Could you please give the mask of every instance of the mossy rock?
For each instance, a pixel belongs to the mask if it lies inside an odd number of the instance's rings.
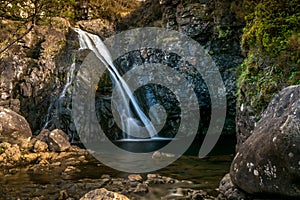
[[[276,92],[289,85],[300,84],[300,64],[299,60],[300,46],[299,22],[300,20],[299,5],[297,0],[282,0],[280,1],[266,0],[255,4],[253,11],[244,16],[247,22],[242,39],[242,47],[247,56],[243,64],[239,67],[238,72],[239,77],[238,82],[238,100],[247,104],[253,108],[257,118],[259,118],[260,113],[265,109],[270,100]],[[244,0],[244,6],[256,3],[252,1]]]

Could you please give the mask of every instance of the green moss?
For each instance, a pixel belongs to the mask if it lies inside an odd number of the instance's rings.
[[[296,0],[291,1],[287,0],[275,1],[271,0],[267,0],[257,4],[255,8],[254,12],[246,16],[246,20],[248,21],[247,25],[244,29],[244,34],[242,40],[242,46],[245,48],[256,48],[257,50],[270,55],[268,56],[274,57],[278,56],[280,53],[288,48],[289,41],[289,37],[298,31],[299,31],[299,26],[300,14],[296,8],[299,8],[298,1]]]
[[[238,101],[249,104],[253,109],[258,117],[270,101],[274,94],[286,86],[296,84],[300,84],[300,67],[299,62],[300,44],[299,25],[300,17],[298,0],[282,0],[280,1],[266,0],[258,2],[252,11],[245,16],[247,23],[242,38],[242,47],[247,56],[244,62],[238,69]]]
[[[218,38],[220,39],[224,39],[222,38],[227,39],[228,39],[229,36],[231,36],[231,32],[232,32],[230,28],[231,27],[222,27],[218,25],[217,27],[216,25],[216,27],[218,34]]]

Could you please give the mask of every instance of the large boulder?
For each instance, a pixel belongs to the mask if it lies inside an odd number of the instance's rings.
[[[231,165],[230,174],[233,184],[239,188],[250,194],[263,195],[270,194],[285,197],[291,197],[300,198],[300,110],[300,85],[296,86],[291,86],[282,90],[280,93],[275,96],[262,116],[261,120],[256,125],[251,136],[241,145]]]
[[[0,141],[3,142],[7,142],[13,144],[19,144],[26,140],[30,139],[32,135],[32,133],[29,125],[25,118],[10,109],[2,107],[0,107]]]

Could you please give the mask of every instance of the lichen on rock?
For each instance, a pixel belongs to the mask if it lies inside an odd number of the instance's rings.
[[[300,106],[300,85],[296,86],[291,86],[284,89],[273,98],[265,112],[262,114],[262,118],[258,121],[251,136],[247,138],[245,142],[240,147],[232,163],[230,173],[231,179],[234,185],[252,195],[281,195],[283,198],[288,197],[300,198],[300,186],[298,181],[300,178],[300,169],[299,165],[300,155]]]

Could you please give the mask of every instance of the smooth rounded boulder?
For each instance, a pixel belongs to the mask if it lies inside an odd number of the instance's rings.
[[[0,142],[7,142],[11,144],[19,144],[30,139],[32,136],[32,132],[30,128],[29,124],[24,117],[13,111],[7,108],[1,107],[0,108]]]
[[[256,125],[251,136],[241,145],[231,165],[230,174],[233,184],[247,193],[257,195],[275,195],[282,198],[289,197],[300,198],[300,111],[300,85],[287,87],[274,97],[263,114],[261,119]]]

